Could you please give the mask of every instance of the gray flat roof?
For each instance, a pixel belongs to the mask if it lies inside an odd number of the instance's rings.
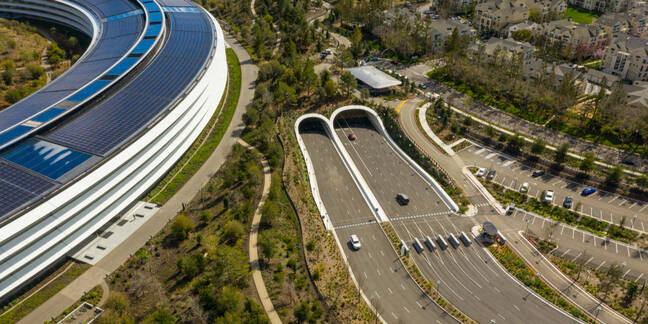
[[[375,89],[382,89],[394,86],[401,85],[402,83],[400,80],[396,79],[372,66],[367,66],[369,65],[352,68],[345,69],[348,71],[357,79],[362,82]]]

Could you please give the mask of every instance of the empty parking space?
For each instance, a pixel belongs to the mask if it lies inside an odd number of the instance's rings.
[[[492,181],[514,190],[519,190],[524,183],[528,183],[528,196],[542,199],[543,191],[554,190],[554,204],[561,206],[569,195],[573,200],[572,209],[580,214],[618,225],[623,221],[625,226],[645,233],[648,226],[648,203],[600,190],[588,196],[582,196],[582,191],[586,186],[566,179],[547,174],[541,176],[533,177],[533,170],[508,156],[489,148],[472,145],[461,151],[459,155],[469,164],[497,171]]]

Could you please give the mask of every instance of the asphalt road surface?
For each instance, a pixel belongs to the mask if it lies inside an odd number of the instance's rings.
[[[529,196],[541,199],[543,191],[554,190],[554,204],[561,206],[566,196],[570,196],[574,199],[572,209],[584,215],[618,225],[625,218],[625,226],[643,232],[648,232],[648,203],[623,196],[599,190],[595,193],[588,196],[582,196],[581,192],[586,186],[566,179],[549,174],[538,177],[532,177],[533,170],[508,156],[492,149],[479,146],[470,146],[457,153],[468,163],[479,167],[483,167],[497,171],[493,181],[513,190],[518,190],[523,183],[527,182],[529,186]]]
[[[425,295],[403,269],[397,255],[372,214],[370,208],[363,198],[330,140],[325,133],[320,121],[312,122],[308,120],[302,122],[300,132],[313,163],[320,194],[348,260],[354,275],[363,291],[387,323],[456,323],[456,321]],[[358,235],[362,245],[361,250],[355,251],[350,248],[348,241],[351,234]]]
[[[395,220],[426,215],[443,213],[447,214],[451,213],[449,208],[423,178],[393,149],[382,135],[376,131],[366,117],[345,118],[344,113],[336,118],[336,131],[345,148],[353,160],[356,166],[368,184],[387,215],[391,220]],[[397,193],[403,193],[410,198],[410,203],[402,207],[396,200]],[[347,137],[351,133],[355,134],[356,139],[352,141]]]
[[[336,132],[344,144],[347,151],[360,171],[393,224],[400,238],[411,243],[416,236],[422,244],[426,235],[435,238],[440,234],[446,238],[452,233],[457,237],[462,230],[472,238],[469,230],[477,222],[472,219],[451,215],[450,210],[425,180],[400,157],[382,135],[376,131],[366,117],[346,117],[340,114],[335,121]],[[426,250],[419,254],[412,247],[411,250],[419,267],[427,278],[441,284],[439,288],[442,295],[471,318],[483,323],[501,322],[510,323],[520,323],[528,320],[533,323],[573,323],[573,318],[558,311],[517,283],[502,269],[478,245],[474,244],[469,247],[449,248],[444,251],[438,250],[431,252]],[[394,198],[399,191],[410,196],[410,203],[406,206],[400,206]],[[349,133],[355,134],[356,140],[348,140]]]

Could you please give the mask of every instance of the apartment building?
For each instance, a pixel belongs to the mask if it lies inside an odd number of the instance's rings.
[[[611,44],[606,47],[602,60],[601,70],[605,72],[618,76],[623,79],[633,81],[648,81],[648,39],[644,38],[635,37],[623,34],[618,34],[613,37]]]

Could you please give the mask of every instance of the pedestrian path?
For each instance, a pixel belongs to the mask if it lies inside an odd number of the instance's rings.
[[[272,173],[268,162],[264,156],[260,153],[264,176],[262,197],[254,213],[251,228],[249,240],[249,259],[251,266],[253,280],[260,300],[272,324],[278,324],[282,323],[272,303],[265,285],[260,269],[258,249],[258,242],[259,226],[262,214],[262,210],[266,199],[269,193],[272,179]],[[249,150],[256,150],[256,148],[250,145],[240,138],[236,140]]]

